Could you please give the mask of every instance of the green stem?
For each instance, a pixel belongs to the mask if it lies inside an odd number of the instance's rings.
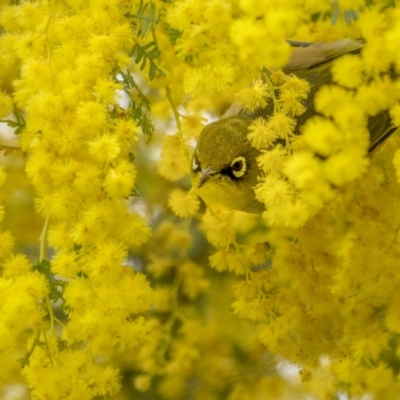
[[[178,111],[173,100],[171,95],[171,91],[168,85],[165,87],[167,99],[169,100],[174,116],[179,132],[180,130],[181,132],[180,116]]]
[[[50,329],[54,334],[54,324],[55,318],[53,308],[50,299],[48,295],[46,295],[46,301],[50,318]]]
[[[285,137],[285,142],[286,148],[288,152],[289,155],[293,154],[292,153],[291,145],[289,137],[289,136],[286,132]]]
[[[49,226],[50,218],[51,217],[47,216],[40,237],[40,255],[39,257],[40,261],[47,259],[47,234]],[[54,332],[54,324],[55,318],[53,309],[48,293],[46,296],[46,302],[50,319],[50,326],[51,332],[55,333]]]
[[[44,340],[47,351],[47,355],[48,355],[51,366],[54,368],[54,364],[52,358],[50,354],[50,349],[49,345],[45,331],[43,331]]]
[[[275,112],[280,112],[281,108],[279,104],[278,100],[275,94],[275,88],[270,79],[268,72],[265,72],[264,77],[267,83],[271,90],[271,96],[274,104]]]
[[[135,14],[130,14],[127,16],[131,17],[144,20],[151,22],[153,22],[157,24],[159,21],[160,23],[160,17],[156,18],[158,19],[153,18],[149,18],[149,17],[142,16]]]
[[[29,350],[26,354],[22,362],[22,366],[28,365],[29,363],[30,356],[32,355],[36,347],[40,342],[40,338],[41,330],[37,330],[36,335]]]
[[[181,281],[181,275],[178,266],[176,269],[176,274],[172,285],[171,292],[171,298],[173,302],[172,307],[171,305],[172,310],[170,316],[165,324],[166,338],[163,344],[159,350],[159,359],[161,364],[165,363],[165,358],[166,354],[171,342],[172,336],[172,329],[176,321],[179,317],[178,304],[178,294]]]
[[[39,241],[40,241],[40,253],[39,260],[41,261],[47,258],[47,235],[49,224],[50,218],[51,217],[47,216],[44,224],[43,229],[41,233]]]
[[[61,326],[64,328],[65,328],[65,324],[61,322],[58,318],[54,316],[54,320],[56,322]],[[54,313],[52,314],[54,315]]]

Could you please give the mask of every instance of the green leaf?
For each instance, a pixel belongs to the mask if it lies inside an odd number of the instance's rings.
[[[45,259],[39,262],[38,262],[32,266],[33,271],[37,271],[41,274],[44,275],[48,282],[49,286],[49,297],[51,301],[56,301],[62,298],[63,292],[66,282],[56,278],[56,276],[52,273],[51,268],[51,262]]]
[[[154,32],[156,26],[160,20],[162,14],[162,10],[157,14],[156,9],[156,5],[151,1],[145,3],[141,0],[140,0],[138,8],[135,15],[127,14],[127,16],[132,18],[136,18],[138,20],[132,22],[136,29],[136,36],[139,38],[145,38],[152,31]]]
[[[148,58],[153,59],[158,58],[161,54],[161,53],[157,47],[154,47],[154,48],[150,50],[150,51],[146,53]]]
[[[50,273],[51,269],[50,267],[51,267],[50,261],[49,261],[45,259],[43,260],[38,262],[32,266],[32,269],[41,273],[42,274],[46,275]]]
[[[182,33],[178,30],[173,28],[169,28],[167,32],[167,34],[173,46],[174,45],[175,45],[177,40],[181,37]]]
[[[144,7],[143,0],[140,0],[139,5],[137,12],[138,15],[141,15],[142,13],[143,5]]]
[[[156,42],[154,41],[150,41],[152,42],[149,42],[142,46],[141,47],[142,50],[146,50],[153,46],[157,47]]]
[[[133,189],[131,191],[129,195],[131,197],[140,197],[140,193],[139,188],[135,185]]]
[[[0,122],[6,123],[8,127],[15,128],[14,133],[15,134],[17,135],[20,134],[25,127],[26,126],[26,122],[23,116],[17,112],[15,110],[14,115],[17,121],[15,121],[9,119],[5,120],[0,120]]]
[[[155,66],[156,65],[152,63],[151,65],[150,63],[149,74],[150,80],[153,80],[155,76],[156,71]]]
[[[145,54],[141,49],[138,49],[136,53],[135,62],[135,63],[139,63],[142,59]]]

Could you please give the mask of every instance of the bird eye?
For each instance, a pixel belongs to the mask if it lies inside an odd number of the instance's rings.
[[[235,158],[232,162],[230,166],[233,174],[236,178],[241,178],[245,173],[247,168],[246,163],[246,161],[244,157],[240,156],[240,157]]]
[[[240,171],[242,168],[243,164],[242,160],[239,160],[234,163],[233,163],[231,167],[232,167],[232,170],[236,171]]]
[[[196,155],[193,159],[192,164],[192,170],[194,171],[198,171],[200,168],[200,164],[197,158],[197,157]]]

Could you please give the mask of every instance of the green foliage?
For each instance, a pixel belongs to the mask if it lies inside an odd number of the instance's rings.
[[[157,12],[155,4],[152,1],[144,3],[143,0],[140,0],[136,14],[126,14],[125,16],[132,19],[132,23],[136,32],[137,39],[146,39],[151,31],[153,40],[141,45],[136,39],[135,43],[128,55],[133,57],[134,62],[139,65],[140,70],[143,71],[148,65],[148,77],[152,80],[155,78],[157,71],[160,76],[165,77],[165,72],[157,66],[155,60],[159,58],[161,53],[157,45],[155,28],[160,21],[163,14],[162,9]],[[119,71],[117,75],[121,75],[124,86],[124,90],[130,98],[130,102],[128,112],[129,117],[134,119],[141,128],[144,134],[151,136],[155,128],[147,115],[146,110],[150,111],[150,101],[142,91],[129,71]],[[132,98],[132,93],[136,93],[139,99],[139,103]]]
[[[15,135],[21,134],[22,130],[25,128],[26,124],[26,122],[23,116],[17,112],[15,110],[14,114],[16,119],[16,121],[10,120],[11,119],[4,120],[0,120],[0,122],[6,123],[9,127],[15,128],[14,133]]]
[[[182,34],[179,30],[169,27],[167,31],[167,34],[172,44],[175,45],[178,39],[181,38]]]
[[[154,130],[154,127],[147,115],[144,108],[150,111],[150,101],[142,91],[129,71],[126,72],[120,71],[119,75],[122,77],[122,81],[124,86],[124,90],[130,98],[130,102],[128,110],[128,116],[136,121],[141,128],[143,133],[150,136]],[[135,102],[132,96],[132,89],[136,92],[139,98],[139,103]]]
[[[144,4],[142,0],[140,0],[139,7],[137,13],[138,23],[137,28],[137,37],[145,38],[151,30],[154,30],[156,24],[160,21],[161,14],[160,12],[156,18],[156,9],[155,4],[151,2]]]
[[[137,38],[146,38],[151,31],[154,33],[155,26],[160,22],[161,17],[163,14],[162,9],[156,16],[156,6],[152,1],[144,3],[143,4],[143,0],[140,0],[139,6],[137,10],[136,14],[126,14],[127,17],[132,17],[138,20],[133,22],[137,33]]]
[[[158,58],[161,54],[155,41],[150,41],[152,42],[147,43],[143,46],[138,43],[135,44],[130,53],[130,56],[133,56],[135,63],[138,64],[140,63],[140,70],[143,71],[147,64],[147,61],[149,64],[149,70],[148,74],[150,79],[151,80],[155,79],[154,78],[157,71],[162,77],[166,76],[165,72],[160,69],[156,64],[154,60]]]
[[[36,334],[35,338],[34,338],[32,343],[28,351],[24,357],[18,360],[21,364],[22,367],[29,366],[29,364],[30,358],[34,351],[37,346],[45,347],[45,343],[41,341],[40,340],[40,331],[37,331]]]
[[[56,276],[52,273],[51,268],[51,264],[49,260],[43,259],[32,266],[33,271],[37,271],[45,276],[48,282],[49,286],[49,299],[54,302],[60,299],[62,299],[63,289],[65,286],[66,282],[56,278]]]
[[[154,60],[160,57],[161,53],[158,48],[156,41],[156,35],[155,30],[156,26],[160,21],[163,14],[162,9],[156,14],[156,6],[152,1],[144,3],[143,0],[140,0],[139,6],[137,10],[136,14],[127,14],[126,16],[134,19],[132,22],[136,31],[136,37],[139,39],[146,39],[150,32],[152,33],[153,40],[143,45],[141,45],[137,40],[129,55],[133,56],[136,64],[140,64],[140,70],[143,70],[149,62],[149,74],[150,80],[153,80],[157,71],[163,78],[166,74],[156,65]]]

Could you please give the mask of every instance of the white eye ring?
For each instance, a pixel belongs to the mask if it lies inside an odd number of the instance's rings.
[[[245,174],[247,167],[245,158],[242,156],[238,156],[240,157],[237,157],[232,161],[230,166],[233,174],[236,178],[241,178]]]
[[[197,157],[196,155],[193,159],[192,164],[192,170],[195,171],[199,170],[200,169],[200,165],[198,161]]]

